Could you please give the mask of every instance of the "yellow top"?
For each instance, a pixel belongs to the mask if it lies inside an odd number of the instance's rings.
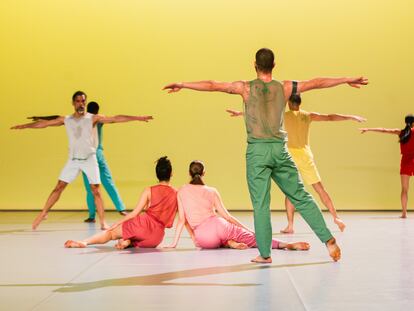
[[[284,119],[285,130],[287,131],[288,139],[288,148],[309,148],[309,126],[311,122],[311,118],[309,112],[302,110],[297,111],[289,111],[285,112]]]

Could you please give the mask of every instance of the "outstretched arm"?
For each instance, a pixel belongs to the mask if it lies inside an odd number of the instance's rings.
[[[52,120],[40,120],[35,122],[19,125],[17,125],[10,128],[12,129],[24,129],[31,128],[36,129],[45,128],[51,126],[60,126],[64,124],[64,117],[61,116],[57,118]]]
[[[359,88],[364,85],[368,85],[368,79],[364,77],[356,77],[352,78],[344,77],[339,78],[315,78],[310,80],[302,81],[298,81],[297,89],[297,93],[300,93],[315,89],[329,88],[344,84],[347,84],[352,87]],[[292,94],[292,81],[284,81],[284,90],[286,101]]]
[[[151,116],[138,116],[122,115],[110,116],[98,115],[94,115],[93,119],[94,123],[94,124],[99,123],[117,123],[135,121],[139,121],[148,122],[148,121],[153,119],[153,117]]]
[[[178,221],[175,232],[174,241],[169,245],[164,247],[169,248],[175,248],[177,245],[181,235],[183,229],[186,222],[184,210],[180,199],[178,195],[177,194],[178,210]]]
[[[361,134],[362,134],[366,132],[376,132],[389,134],[400,135],[401,131],[400,129],[396,129],[378,128],[360,128]]]
[[[310,116],[310,117],[312,121],[345,121],[349,120],[359,122],[365,122],[366,118],[360,116],[352,115],[332,114],[323,114],[312,112],[311,111]]]
[[[228,112],[232,118],[233,117],[243,116],[245,114],[241,111],[238,111],[230,109],[226,109],[226,112]]]
[[[31,119],[32,121],[47,120],[52,120],[56,119],[60,117],[59,115],[51,115],[49,116],[35,116],[27,117],[27,119]]]
[[[169,93],[177,92],[184,88],[194,90],[200,91],[217,92],[222,92],[230,94],[236,94],[244,96],[246,91],[246,87],[247,81],[225,82],[221,82],[210,80],[205,81],[193,82],[188,82],[172,83],[165,86],[162,90],[168,90],[168,94]]]
[[[236,218],[231,215],[225,207],[222,201],[220,194],[216,191],[214,206],[218,214],[223,218],[229,222],[250,232],[251,232],[255,233],[249,228],[243,224]]]
[[[133,211],[125,216],[120,220],[114,223],[108,230],[113,230],[120,225],[125,222],[139,215],[142,211],[148,207],[150,200],[151,196],[151,192],[150,188],[146,188],[143,192],[138,202],[138,203]]]

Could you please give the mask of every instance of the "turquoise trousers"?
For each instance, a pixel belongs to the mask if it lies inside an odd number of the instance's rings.
[[[103,154],[103,150],[98,148],[96,154],[99,167],[101,182],[104,188],[110,197],[117,211],[125,211],[125,206],[121,199],[118,191],[112,178],[112,176]],[[94,199],[87,176],[82,172],[84,184],[87,194],[86,199],[89,212],[89,218],[95,219],[96,209]]]

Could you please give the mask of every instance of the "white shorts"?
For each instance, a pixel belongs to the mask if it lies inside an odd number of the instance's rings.
[[[100,176],[99,167],[97,160],[96,155],[92,155],[85,160],[75,160],[69,159],[60,174],[59,179],[60,180],[67,183],[70,183],[75,180],[78,175],[81,171],[84,172],[87,177],[90,184],[101,184]]]

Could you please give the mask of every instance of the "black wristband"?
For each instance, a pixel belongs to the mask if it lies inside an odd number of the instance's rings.
[[[296,81],[292,81],[292,91],[291,95],[296,95],[297,93],[297,88],[298,82]]]

